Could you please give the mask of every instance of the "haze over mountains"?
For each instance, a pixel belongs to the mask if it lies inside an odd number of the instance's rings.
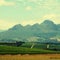
[[[9,40],[8,41],[12,40],[25,41],[40,41],[38,42],[42,41],[46,41],[44,42],[48,41],[52,41],[51,40],[47,40],[52,38],[55,39],[54,41],[56,42],[56,39],[60,39],[60,24],[56,24],[53,22],[49,20],[46,20],[40,24],[37,23],[33,25],[29,25],[23,26],[20,24],[18,24],[7,30],[3,32],[0,32],[0,41],[3,41],[1,40],[5,41]]]

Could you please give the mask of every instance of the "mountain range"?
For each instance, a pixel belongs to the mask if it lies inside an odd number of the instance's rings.
[[[49,39],[53,39],[57,40],[55,39],[60,39],[60,24],[56,24],[50,20],[46,20],[40,24],[36,23],[37,24],[23,26],[20,24],[18,24],[12,27],[5,31],[1,32],[0,33],[0,41],[3,41],[1,40],[6,41],[8,40],[9,42],[11,38],[11,40],[25,41],[45,41],[45,40],[49,41]],[[52,40],[50,40],[50,41],[51,41]]]

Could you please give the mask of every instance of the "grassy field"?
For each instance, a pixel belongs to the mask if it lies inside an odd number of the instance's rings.
[[[27,55],[22,55],[18,54],[20,55],[0,55],[0,60],[60,60],[60,54],[41,54],[35,55],[31,55],[25,54]]]
[[[47,48],[47,44],[42,43],[44,44],[36,43],[35,42],[34,48],[45,49]],[[60,50],[60,44],[48,44],[50,45],[49,48],[50,49],[55,49]],[[33,43],[26,43],[21,45],[23,46],[21,47],[26,47],[30,48],[31,47]]]
[[[56,53],[60,53],[60,51],[47,50],[35,48],[30,49],[32,48],[22,47],[10,46],[0,46],[0,54],[51,54]]]

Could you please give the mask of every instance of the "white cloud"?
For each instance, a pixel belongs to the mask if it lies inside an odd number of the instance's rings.
[[[0,0],[0,6],[11,6],[16,4],[13,2],[8,2],[4,0]]]
[[[31,6],[27,6],[25,9],[28,11],[29,11],[33,8]]]
[[[49,19],[47,18],[51,19],[56,17],[56,15],[54,14],[50,14],[46,15],[42,18],[47,19]]]
[[[0,20],[0,29],[3,30],[10,28],[16,24],[17,24],[17,22],[13,22],[4,20]]]
[[[40,0],[17,0],[21,2],[25,1],[32,2],[36,2]]]
[[[25,0],[16,0],[21,2]]]
[[[39,0],[27,0],[30,2],[37,2]]]
[[[43,21],[47,19],[48,19],[56,23],[56,24],[60,24],[60,20],[58,19],[60,19],[60,15],[54,14],[48,14],[41,17],[43,18],[39,19]]]
[[[36,24],[34,23],[39,23],[39,25],[42,21],[39,19],[40,20],[37,19],[35,20],[28,20],[22,21],[19,23],[23,25],[23,26],[31,24],[30,25]]]

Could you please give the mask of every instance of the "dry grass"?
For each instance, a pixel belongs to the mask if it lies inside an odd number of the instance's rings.
[[[31,55],[25,54],[27,55],[0,55],[0,60],[60,60],[60,54],[43,54],[35,55]]]

